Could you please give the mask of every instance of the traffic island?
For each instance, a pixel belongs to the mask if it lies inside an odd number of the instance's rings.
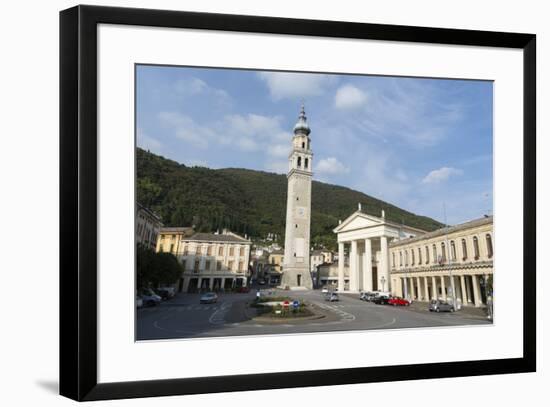
[[[248,305],[248,310],[255,315],[250,318],[256,322],[279,324],[289,324],[321,319],[327,316],[319,309],[305,302],[292,299],[288,297],[275,297],[273,298],[258,298]]]

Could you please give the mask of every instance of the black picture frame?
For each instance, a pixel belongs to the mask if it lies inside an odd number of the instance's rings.
[[[374,24],[157,10],[88,6],[81,5],[60,12],[60,394],[78,401],[300,387],[512,373],[536,372],[536,110],[536,35],[526,34]],[[523,51],[523,141],[524,145],[523,204],[523,357],[504,359],[292,372],[110,383],[97,382],[97,249],[98,171],[97,130],[97,27],[99,23],[156,27],[187,28],[236,32],[282,34],[357,39],[515,48]]]

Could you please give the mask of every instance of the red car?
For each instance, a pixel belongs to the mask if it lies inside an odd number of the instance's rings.
[[[409,306],[410,304],[411,303],[407,300],[399,297],[393,297],[388,300],[388,304],[390,305],[397,306]]]

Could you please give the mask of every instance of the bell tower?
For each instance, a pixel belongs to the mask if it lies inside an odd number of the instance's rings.
[[[289,170],[287,175],[288,185],[284,259],[283,264],[283,272],[281,287],[293,289],[313,289],[310,266],[310,238],[311,204],[312,160],[313,154],[311,148],[310,131],[305,113],[304,105],[302,105],[298,120],[294,128],[294,135],[292,141],[292,149],[289,155]]]

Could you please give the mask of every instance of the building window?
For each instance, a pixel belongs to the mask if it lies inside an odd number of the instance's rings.
[[[229,250],[229,256],[234,256],[234,247],[230,247]]]
[[[200,260],[195,260],[194,269],[193,268],[194,273],[198,273],[199,272]]]
[[[164,251],[163,244],[160,244],[159,247],[159,252],[163,252]]]
[[[422,263],[422,252],[420,246],[418,249],[418,264],[421,265]]]
[[[392,253],[392,267],[395,268],[395,253]]]
[[[217,271],[220,271],[222,268],[222,263],[221,261],[217,261],[216,263],[216,267]]]
[[[305,169],[309,168],[308,167],[308,158],[305,158]]]
[[[453,241],[450,242],[451,252],[451,259],[452,261],[456,261],[456,251],[455,242]]]
[[[463,256],[462,259],[463,261],[467,259],[468,258],[468,254],[467,249],[466,239],[462,239],[462,252]]]
[[[174,251],[174,246],[173,242],[170,246],[170,253],[173,253]]]
[[[298,157],[297,162],[297,167],[300,168],[301,166],[301,157]]]
[[[415,258],[414,249],[411,249],[411,265],[414,265],[415,263]]]
[[[486,242],[487,248],[488,258],[492,258],[493,256],[493,252],[492,239],[490,234],[486,234]]]
[[[197,246],[196,251],[196,255],[201,255],[201,246]]]
[[[208,271],[210,270],[210,261],[208,260],[206,261],[205,262],[205,270]]]
[[[305,148],[305,142],[302,142],[302,148]]]
[[[446,254],[446,247],[444,242],[441,242],[442,254],[441,258],[441,262],[444,263],[447,261]]]
[[[240,248],[240,256],[244,256],[245,254],[245,250],[244,246]]]
[[[186,260],[182,260],[181,265],[182,263],[182,268],[185,272],[186,266]]]
[[[402,252],[399,252],[399,264],[401,268],[403,265],[403,257]]]
[[[223,252],[224,250],[223,246],[220,246],[218,250],[218,254],[219,256],[223,256]]]
[[[186,256],[188,255],[188,247],[187,245],[183,245],[183,255]]]
[[[212,255],[213,246],[209,245],[207,249],[207,255],[210,256]]]
[[[437,248],[435,244],[434,243],[432,247],[433,251],[433,263],[436,263],[438,258],[437,255]]]
[[[234,262],[233,261],[229,261],[228,264],[228,268],[231,272],[233,270],[233,266]]]
[[[244,264],[243,262],[239,262],[238,267],[238,271],[245,271],[244,268]]]
[[[408,266],[408,252],[409,251],[405,250],[405,266]]]
[[[426,264],[429,264],[430,259],[429,258],[429,250],[428,246],[425,247],[426,259]]]
[[[474,249],[474,259],[477,260],[478,260],[480,256],[479,255],[479,244],[478,240],[476,236],[473,237]]]

